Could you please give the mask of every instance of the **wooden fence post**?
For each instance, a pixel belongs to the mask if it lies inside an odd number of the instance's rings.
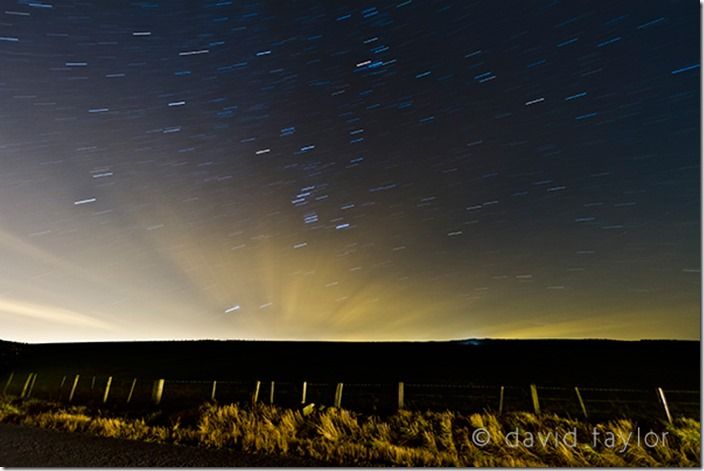
[[[258,401],[258,399],[260,388],[261,383],[258,379],[255,384],[255,388],[252,397],[252,405],[255,405]]]
[[[211,393],[211,401],[215,401],[216,399],[216,392],[217,382],[215,379],[212,384]]]
[[[398,382],[397,399],[397,409],[400,410],[404,409],[405,406],[404,401],[404,382]]]
[[[270,393],[269,402],[270,404],[274,404],[274,400],[275,382],[273,381],[271,381],[270,386]]]
[[[163,393],[165,380],[163,379],[158,379],[154,381],[152,395],[152,399],[155,405],[158,405],[161,401]]]
[[[672,423],[672,419],[667,402],[664,391],[661,387],[657,387],[657,393],[660,400],[664,409],[668,422]]]
[[[306,402],[307,387],[307,383],[305,380],[302,385],[302,393],[301,404],[305,404]]]
[[[28,391],[27,390],[26,398],[28,398],[31,396],[37,377],[37,373],[34,373],[31,380]]]
[[[586,407],[578,387],[575,387],[575,392],[581,409],[585,419],[588,418],[588,415]]]
[[[72,401],[74,397],[77,386],[79,381],[80,375],[76,374],[69,394],[68,401],[68,402],[72,402]]]
[[[535,414],[538,415],[541,413],[538,395],[537,388],[536,384],[531,384],[530,387],[531,396],[534,410]]]
[[[109,376],[106,383],[103,396],[102,402],[106,404],[108,397],[112,381],[112,376]]]
[[[33,373],[30,372],[27,377],[24,383],[20,396],[21,399],[25,399],[27,391],[30,383],[33,376]]]
[[[6,395],[9,388],[14,377],[14,372],[15,371],[11,372],[5,385],[3,389],[3,395]]]
[[[137,380],[137,378],[133,378],[129,392],[127,398],[126,402],[129,403],[130,403],[133,395]]]
[[[56,396],[58,401],[62,400],[63,396],[63,391],[66,380],[66,376],[64,375],[59,385],[57,394]]]
[[[505,389],[504,386],[501,386],[500,389],[499,401],[498,414],[502,416],[504,405],[504,393]]]
[[[337,387],[336,388],[334,406],[337,408],[341,408],[342,395],[343,387],[343,383],[337,383]]]

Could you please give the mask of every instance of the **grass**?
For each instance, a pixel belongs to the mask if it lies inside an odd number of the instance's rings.
[[[701,439],[700,422],[680,417],[673,423],[640,424],[628,419],[591,423],[550,415],[537,416],[529,413],[515,413],[499,416],[489,413],[461,414],[453,412],[426,412],[404,411],[385,417],[358,414],[347,410],[309,406],[301,411],[265,405],[255,406],[205,404],[198,409],[174,414],[155,412],[139,417],[130,417],[82,406],[67,406],[57,403],[0,399],[0,421],[125,439],[231,449],[252,452],[307,457],[335,464],[351,465],[527,467],[550,466],[556,467],[701,466]],[[666,440],[649,447],[643,438],[650,430]],[[484,446],[476,445],[477,438],[489,442]],[[606,440],[610,433],[616,438],[613,444]],[[567,439],[571,432],[578,439],[573,442]],[[635,441],[640,426],[641,441]],[[631,443],[623,446],[630,433]],[[594,443],[594,433],[600,438]]]

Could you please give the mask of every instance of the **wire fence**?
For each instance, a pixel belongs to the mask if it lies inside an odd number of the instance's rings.
[[[513,386],[465,384],[409,383],[371,383],[279,382],[271,379],[254,381],[215,380],[211,381],[157,378],[116,377],[104,375],[88,376],[73,373],[60,376],[30,372],[11,372],[0,385],[4,396],[26,399],[34,398],[77,404],[95,404],[107,407],[121,407],[158,406],[164,408],[185,408],[198,406],[204,402],[251,404],[256,403],[276,404],[285,407],[301,407],[308,404],[326,405],[345,408],[362,412],[385,413],[401,409],[418,410],[451,410],[463,413],[490,411],[500,414],[523,411],[538,413],[553,413],[570,417],[588,419],[623,417],[672,420],[677,417],[700,418],[700,392],[695,390],[682,390],[657,388],[647,389],[542,386],[538,385]]]

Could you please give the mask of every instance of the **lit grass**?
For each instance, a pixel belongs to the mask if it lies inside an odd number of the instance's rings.
[[[551,466],[555,467],[700,466],[701,435],[699,422],[689,419],[677,419],[674,424],[653,424],[658,434],[667,433],[666,443],[651,447],[642,443],[611,447],[592,441],[594,429],[602,436],[612,433],[620,438],[636,432],[639,424],[631,420],[623,419],[594,424],[550,415],[537,416],[529,413],[516,413],[499,416],[488,413],[465,415],[452,412],[419,412],[403,411],[388,417],[368,416],[333,408],[317,408],[306,414],[301,411],[262,405],[252,408],[235,405],[203,405],[193,419],[193,426],[183,426],[178,416],[171,416],[167,425],[147,417],[138,419],[105,415],[105,411],[91,411],[87,408],[35,401],[15,402],[0,400],[0,421],[23,424],[71,432],[81,432],[108,437],[232,449],[250,452],[307,457],[334,464],[356,465],[525,467]],[[515,430],[523,437],[532,434],[535,438],[550,433],[562,437],[571,432],[580,438],[573,447],[561,440],[536,443],[532,446],[509,446],[507,440]],[[489,443],[479,447],[472,438],[478,429],[484,429]],[[652,428],[641,424],[643,434]]]

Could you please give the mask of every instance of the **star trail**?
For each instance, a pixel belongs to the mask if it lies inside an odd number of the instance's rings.
[[[417,340],[482,337],[700,338],[700,56],[699,3],[692,1],[428,1],[352,2],[154,1],[126,2],[18,0],[0,3],[0,337],[26,341],[218,338],[222,339]]]

